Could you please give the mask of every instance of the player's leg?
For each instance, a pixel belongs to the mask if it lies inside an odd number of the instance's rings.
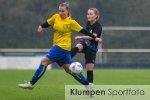
[[[93,84],[93,80],[94,80],[93,76],[93,72],[94,64],[93,63],[89,63],[87,64],[86,65],[87,75],[87,79],[89,83],[89,84]]]
[[[70,52],[71,54],[71,58],[72,58],[79,52],[83,50],[83,45],[79,43],[79,44],[76,45],[76,47],[72,48]]]
[[[89,91],[91,91],[93,87],[93,83],[94,77],[93,72],[95,60],[96,54],[96,52],[92,51],[88,48],[87,47],[84,51],[85,55],[86,66],[87,74],[87,79],[89,83],[90,84],[86,86],[86,89]],[[91,95],[90,93],[90,97],[94,97]]]
[[[48,60],[50,59],[46,57],[42,59],[41,62],[41,63],[36,71],[33,76],[31,81],[30,81],[33,86],[44,74],[46,70],[48,65],[54,63],[50,60]]]
[[[56,61],[58,57],[55,56],[59,55],[57,53],[58,47],[57,46],[53,46],[45,58],[41,60],[41,63],[36,71],[33,76],[31,81],[23,84],[18,84],[19,87],[27,89],[25,88],[29,89],[32,89],[34,84],[43,76],[45,72],[48,65],[51,64]]]
[[[96,52],[89,50],[91,49],[86,49],[85,52],[85,57],[86,67],[87,75],[87,79],[89,83],[89,84],[93,84],[94,77],[93,72],[95,61],[96,56]]]
[[[33,76],[31,81],[23,84],[18,84],[19,87],[26,89],[33,89],[33,86],[44,74],[48,65],[52,63],[52,61],[51,61],[47,58],[43,58],[41,61],[41,63],[36,71]]]
[[[72,62],[71,56],[69,52],[68,51],[68,55],[67,53],[66,55],[63,59],[58,62],[60,64],[58,65],[63,65],[63,67],[67,73],[68,73],[72,76],[79,82],[84,85],[88,85],[88,83],[86,79],[83,75],[82,73],[78,74],[76,74],[72,73],[69,69],[69,67]]]
[[[86,79],[82,73],[78,74],[72,73],[69,69],[70,64],[64,64],[63,67],[67,73],[68,73],[72,76],[75,78],[73,79],[75,79],[79,82],[84,85],[88,85],[88,83]]]
[[[93,63],[90,63],[86,64],[87,75],[87,79],[89,83],[90,84],[86,86],[86,89],[89,91],[91,91],[93,87],[93,78],[94,80],[93,74],[94,64]],[[92,97],[94,96],[90,94],[90,97]]]

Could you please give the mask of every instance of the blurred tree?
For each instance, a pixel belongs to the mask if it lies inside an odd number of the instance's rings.
[[[99,9],[101,13],[101,18],[100,22],[101,22],[103,26],[150,26],[150,22],[149,21],[150,15],[149,11],[150,7],[150,1],[148,0],[87,0],[54,0],[56,1],[50,0],[0,0],[0,48],[47,48],[51,47],[52,41],[52,30],[53,29],[49,28],[45,30],[43,35],[38,35],[36,30],[37,30],[38,25],[42,23],[48,19],[52,14],[56,13],[58,9],[59,3],[66,1],[70,3],[72,11],[72,18],[76,20],[83,26],[85,26],[87,9],[91,7],[95,7]],[[103,46],[105,48],[150,48],[150,47],[148,43],[150,42],[149,37],[150,37],[148,33],[146,32],[136,32],[139,34],[132,34],[132,32],[120,32],[116,34],[114,33],[116,32],[112,32],[108,33],[104,33]],[[72,36],[77,35],[76,33]]]

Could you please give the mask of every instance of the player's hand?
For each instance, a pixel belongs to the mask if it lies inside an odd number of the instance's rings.
[[[82,39],[82,36],[77,36],[76,35],[75,40],[79,40]]]
[[[99,43],[102,43],[102,39],[100,38],[95,38],[95,41]]]
[[[37,30],[40,34],[43,30],[42,26],[40,24]]]

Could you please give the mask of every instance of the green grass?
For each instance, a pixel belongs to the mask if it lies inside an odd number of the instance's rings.
[[[72,77],[65,73],[64,70],[48,70],[46,73],[36,85],[34,89],[32,90],[26,90],[22,89],[17,86],[18,83],[23,83],[25,79],[26,80],[30,80],[34,72],[33,70],[0,70],[0,100],[64,100],[64,91],[65,85],[71,85],[76,84],[78,85],[79,83],[75,81]],[[118,84],[127,85],[149,85],[150,83],[150,69],[141,70],[139,69],[98,69],[94,71],[95,78],[95,82],[93,82],[97,85],[120,85]],[[85,76],[85,71],[84,74]]]

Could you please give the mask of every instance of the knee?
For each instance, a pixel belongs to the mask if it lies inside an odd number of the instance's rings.
[[[78,48],[79,52],[83,50],[83,45],[81,44],[77,44],[76,47]]]
[[[70,73],[72,72],[68,69],[65,69],[65,72],[69,74]]]
[[[71,73],[71,70],[69,68],[70,64],[69,66],[67,65],[68,66],[63,66],[64,69],[66,73]]]
[[[44,58],[41,60],[41,64],[45,66],[48,66],[50,64],[48,60]]]
[[[87,64],[86,69],[88,71],[93,71],[94,67],[94,64]]]

